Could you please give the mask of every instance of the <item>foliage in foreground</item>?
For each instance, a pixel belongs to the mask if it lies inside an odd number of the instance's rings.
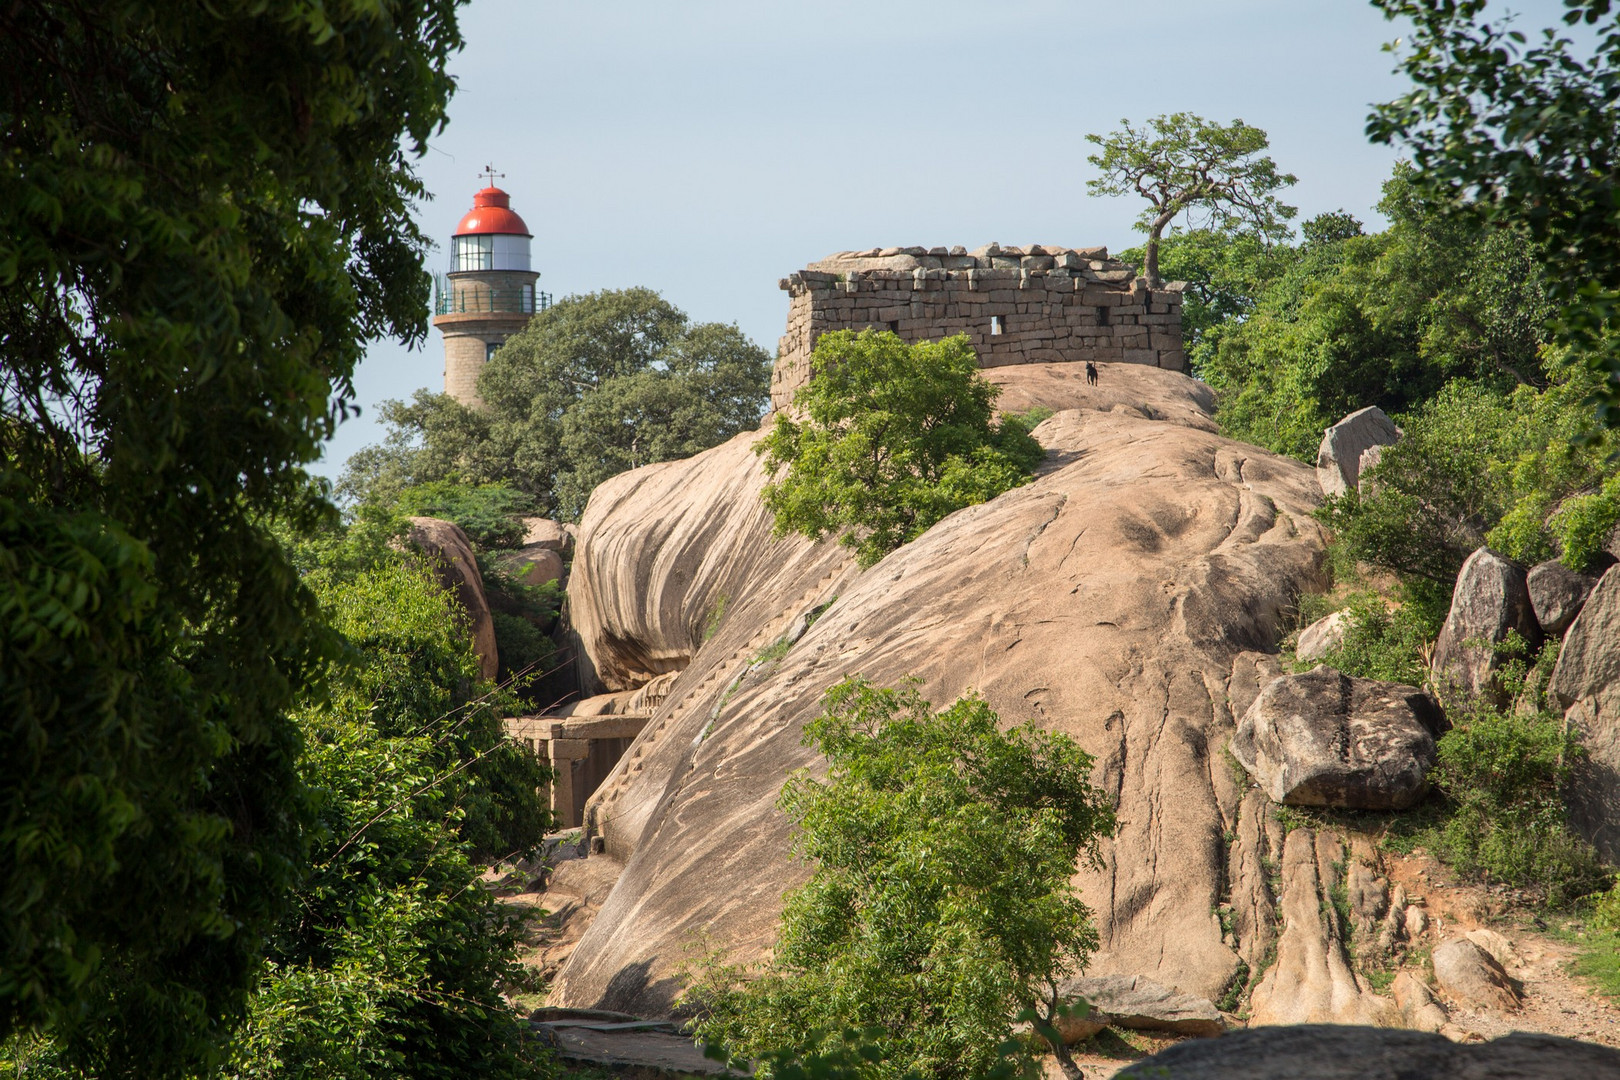
[[[772,430],[756,446],[773,478],[762,495],[774,515],[776,535],[798,532],[818,541],[831,533],[856,552],[861,566],[870,566],[957,509],[986,501],[1028,481],[1044,453],[1024,417],[994,415],[993,403],[1000,390],[980,375],[976,354],[964,335],[909,345],[893,333],[870,330],[832,332],[821,337],[811,358],[813,377],[795,396],[795,415],[779,412]]]
[[[481,682],[464,621],[451,598],[420,569],[396,554],[359,571],[319,569],[311,574],[327,617],[348,643],[348,659],[334,674],[327,699],[307,702],[295,717],[306,742],[297,768],[312,810],[310,861],[297,887],[294,907],[269,934],[268,955],[219,1075],[243,1080],[290,1076],[313,1078],[533,1078],[553,1071],[500,994],[525,979],[515,957],[518,926],[479,881],[480,868],[497,858],[533,849],[552,822],[533,794],[550,777],[541,761],[504,736],[500,722],[501,693]],[[39,1044],[13,1043],[9,1063],[38,1080],[66,1080],[100,1073]]]
[[[0,7],[0,423],[0,852],[0,1036],[43,1031],[99,1075],[161,1076],[215,1061],[256,978],[267,932],[281,915],[303,858],[303,793],[295,767],[299,733],[284,715],[296,695],[317,679],[328,652],[312,602],[264,526],[268,519],[319,514],[305,471],[354,398],[351,376],[370,339],[425,335],[428,285],[412,203],[424,193],[411,163],[442,123],[453,84],[444,67],[460,43],[455,0],[258,0],[74,3],[28,0]]]
[[[784,786],[779,805],[796,824],[795,853],[815,864],[810,881],[788,897],[773,959],[757,976],[710,962],[686,999],[706,1012],[697,1027],[704,1038],[746,1058],[759,1058],[782,1048],[804,1048],[814,1033],[873,1029],[873,1076],[981,1077],[998,1067],[1015,1013],[1033,1007],[1044,1020],[1054,1013],[1058,980],[1083,966],[1098,941],[1089,913],[1069,883],[1078,858],[1095,865],[1100,841],[1115,824],[1106,797],[1087,782],[1092,760],[1068,738],[1028,724],[1001,732],[996,714],[976,695],[936,712],[912,685],[893,691],[851,677],[827,692],[823,714],[806,726],[805,741],[818,747],[831,766],[825,782],[798,772]],[[1010,1052],[1027,1066],[1030,1050],[1022,1046]]]
[[[644,465],[689,456],[756,427],[768,401],[771,357],[733,326],[715,323],[691,324],[687,315],[649,289],[635,288],[567,297],[540,314],[501,347],[479,375],[482,409],[467,408],[448,396],[420,390],[411,403],[384,402],[379,413],[388,429],[384,442],[351,456],[337,490],[351,501],[392,504],[405,488],[437,481],[469,485],[501,483],[527,496],[542,515],[576,521],[594,487],[615,474]]]
[[[1620,16],[1611,0],[1565,0],[1564,23],[1591,27],[1589,46],[1549,29],[1533,40],[1516,28],[1508,11],[1488,18],[1486,0],[1374,0],[1388,18],[1408,20],[1413,26],[1397,56],[1414,89],[1375,110],[1367,131],[1376,142],[1403,142],[1411,151],[1418,181],[1437,202],[1467,204],[1496,226],[1527,231],[1546,274],[1547,293],[1561,309],[1553,323],[1555,340],[1571,349],[1580,364],[1597,375],[1597,420],[1613,428],[1620,420],[1620,339],[1612,331],[1620,304],[1620,203],[1615,199],[1614,149],[1620,139]]]
[[[532,849],[551,823],[533,794],[547,779],[545,767],[524,748],[504,738],[498,715],[499,693],[479,682],[477,663],[452,600],[418,569],[398,560],[320,587],[326,611],[357,653],[338,678],[330,701],[299,714],[308,745],[301,772],[317,798],[318,828],[312,868],[299,890],[297,914],[273,935],[269,964],[254,996],[226,1075],[243,1079],[279,1077],[535,1077],[549,1070],[499,992],[520,981],[515,920],[479,883],[479,869],[495,858]]]

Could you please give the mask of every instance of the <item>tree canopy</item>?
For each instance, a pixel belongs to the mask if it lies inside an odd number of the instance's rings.
[[[756,446],[773,478],[762,495],[774,515],[777,536],[796,531],[817,540],[834,533],[867,567],[957,509],[985,501],[1028,480],[1044,452],[1030,434],[1027,418],[994,415],[993,403],[1000,390],[979,374],[977,356],[965,336],[908,345],[893,333],[870,330],[829,332],[820,338],[811,359],[812,377],[794,396],[796,414],[778,413],[772,430]]]
[[[851,677],[827,691],[823,714],[806,726],[804,742],[821,750],[829,764],[825,781],[797,772],[785,783],[778,804],[797,826],[793,850],[814,865],[809,882],[789,895],[773,956],[764,971],[745,984],[736,970],[710,966],[688,998],[707,1010],[700,1034],[751,1058],[785,1045],[801,1046],[816,1033],[868,1028],[876,1041],[876,1077],[973,1078],[994,1072],[1014,1015],[1027,1008],[1045,1020],[1058,1008],[1058,982],[1084,964],[1098,943],[1095,928],[1071,881],[1078,861],[1098,866],[1100,840],[1113,833],[1114,819],[1108,797],[1088,782],[1093,760],[1068,737],[1028,723],[1002,731],[997,714],[977,695],[936,711],[912,684],[894,691]],[[1014,1051],[1027,1065],[1027,1046]]]
[[[634,288],[565,298],[541,313],[497,351],[479,377],[483,409],[470,409],[445,395],[419,392],[411,403],[387,402],[381,413],[390,430],[383,444],[356,453],[347,467],[339,491],[352,499],[391,501],[406,487],[431,481],[502,482],[531,497],[541,512],[567,520],[578,519],[593,487],[615,474],[643,465],[692,455],[756,426],[767,405],[771,357],[730,324],[697,324],[651,290]]]
[[[1610,329],[1620,306],[1620,207],[1616,178],[1620,162],[1620,22],[1610,0],[1565,0],[1565,23],[1592,25],[1596,43],[1589,53],[1549,28],[1533,43],[1506,18],[1485,22],[1486,0],[1457,0],[1440,5],[1413,0],[1375,0],[1389,18],[1409,19],[1414,29],[1399,47],[1400,68],[1415,83],[1412,90],[1375,111],[1367,128],[1373,141],[1402,143],[1411,150],[1417,181],[1438,198],[1480,213],[1492,224],[1525,231],[1535,245],[1550,293],[1560,306],[1557,336],[1607,377],[1596,397],[1600,421],[1620,425],[1620,340]]]
[[[1105,136],[1090,134],[1086,139],[1102,148],[1087,159],[1103,173],[1087,185],[1092,194],[1107,196],[1138,194],[1150,203],[1138,218],[1138,227],[1147,234],[1143,273],[1156,288],[1163,283],[1159,265],[1159,245],[1166,228],[1185,212],[1198,216],[1199,224],[1225,231],[1247,228],[1263,239],[1278,239],[1286,232],[1285,222],[1298,212],[1275,197],[1275,192],[1296,182],[1294,175],[1278,172],[1274,161],[1262,152],[1270,146],[1266,132],[1238,120],[1223,126],[1189,113],[1181,112],[1155,117],[1139,128],[1122,119],[1120,130]]]
[[[0,1038],[44,1031],[94,1074],[156,1076],[215,1058],[257,975],[266,933],[282,912],[302,856],[308,805],[295,765],[300,739],[285,710],[333,652],[312,601],[267,528],[273,518],[316,518],[324,505],[303,471],[353,400],[351,374],[369,338],[423,336],[428,285],[411,205],[423,191],[410,163],[442,123],[453,84],[444,67],[460,44],[454,0],[257,0],[253,2],[20,0],[0,8],[0,708]]]
[[[1376,404],[1392,415],[1418,407],[1455,379],[1471,380],[1502,394],[1521,384],[1539,388],[1547,384],[1544,323],[1553,310],[1535,252],[1522,230],[1484,228],[1477,217],[1452,213],[1432,202],[1403,165],[1386,184],[1378,208],[1391,222],[1385,231],[1366,236],[1347,214],[1326,215],[1305,223],[1305,241],[1263,248],[1250,238],[1204,231],[1166,237],[1165,264],[1189,281],[1188,310],[1195,331],[1188,352],[1195,372],[1218,391],[1220,421],[1227,434],[1283,453],[1312,460],[1324,428],[1354,409]]]

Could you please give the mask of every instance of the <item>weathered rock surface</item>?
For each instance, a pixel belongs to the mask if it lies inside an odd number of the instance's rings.
[[[1396,1023],[1395,1003],[1374,994],[1364,978],[1355,971],[1345,944],[1349,936],[1332,899],[1346,861],[1344,846],[1337,836],[1300,827],[1288,833],[1282,851],[1280,908],[1285,925],[1277,944],[1276,961],[1250,995],[1250,1025],[1297,1024],[1333,1022],[1384,1025]]]
[[[1540,627],[1533,610],[1523,568],[1482,546],[1469,556],[1458,575],[1450,611],[1435,645],[1432,668],[1435,683],[1447,693],[1461,693],[1472,697],[1484,694],[1499,705],[1506,705],[1507,695],[1494,684],[1494,675],[1505,662],[1494,649],[1515,630],[1534,648],[1541,640]]]
[[[1336,611],[1314,622],[1300,632],[1295,653],[1297,659],[1304,663],[1315,663],[1321,661],[1329,652],[1342,647],[1348,626],[1349,614],[1345,611]]]
[[[1402,970],[1396,977],[1391,987],[1391,992],[1400,1011],[1404,1026],[1419,1031],[1438,1032],[1445,1026],[1449,1018],[1447,1013],[1427,985],[1410,972]]]
[[[1381,462],[1387,444],[1378,444],[1368,448],[1361,453],[1358,466],[1357,490],[1363,497],[1369,497],[1377,492],[1376,480],[1369,473]]]
[[[492,680],[498,672],[498,658],[493,622],[484,591],[482,579],[469,538],[460,527],[449,521],[426,517],[410,517],[411,527],[407,537],[409,543],[423,553],[440,585],[452,593],[467,615],[482,674]]]
[[[994,406],[1002,413],[1022,413],[1038,406],[1052,411],[1079,409],[1112,412],[1149,419],[1167,421],[1213,433],[1219,432],[1214,419],[1214,392],[1208,385],[1175,372],[1138,365],[1098,363],[1099,378],[1095,386],[1087,382],[1083,363],[1042,363],[983,369],[981,375],[1002,390]]]
[[[1567,633],[1548,690],[1583,741],[1588,756],[1576,776],[1569,798],[1572,822],[1609,863],[1620,862],[1620,564],[1606,571]]]
[[[549,549],[565,555],[572,546],[572,537],[568,534],[563,525],[553,520],[537,517],[526,517],[522,519],[525,529],[523,547],[540,547]]]
[[[1351,413],[1332,426],[1326,429],[1318,451],[1316,470],[1321,489],[1325,495],[1339,495],[1357,487],[1363,453],[1374,446],[1392,444],[1400,438],[1400,431],[1380,408],[1372,406]]]
[[[1448,997],[1467,1008],[1513,1011],[1520,1006],[1522,999],[1502,965],[1485,948],[1466,937],[1450,939],[1433,950],[1432,959],[1436,982]]]
[[[852,565],[846,551],[834,544],[814,545],[798,536],[771,540],[771,516],[758,497],[767,478],[752,449],[760,434],[747,432],[693,459],[648,466],[615,476],[594,490],[582,519],[568,589],[570,620],[581,650],[581,681],[587,693],[633,689],[660,674],[684,670],[705,642],[727,624],[742,625],[772,616],[745,608],[758,599],[770,606],[803,590],[802,576],[817,580]]]
[[[1320,664],[1313,671],[1273,679],[1244,714],[1231,745],[1232,753],[1273,801],[1293,805],[1377,810],[1408,809],[1427,793],[1426,773],[1436,760],[1435,737],[1443,723],[1437,705],[1417,687],[1351,677]]]
[[[1222,1013],[1207,999],[1181,993],[1138,975],[1116,975],[1067,979],[1059,988],[1059,995],[1066,1000],[1082,998],[1092,1006],[1092,1014],[1087,1018],[1104,1025],[1201,1037],[1221,1035],[1227,1029]]]
[[[1485,1043],[1456,1044],[1440,1035],[1422,1032],[1350,1026],[1310,1025],[1252,1029],[1218,1039],[1180,1042],[1117,1073],[1116,1080],[1406,1080],[1556,1080],[1620,1076],[1620,1052],[1596,1044],[1537,1034],[1517,1033]]]
[[[1527,588],[1534,613],[1543,631],[1552,636],[1562,635],[1574,620],[1596,584],[1597,578],[1571,570],[1561,562],[1555,560],[1542,563],[1532,568],[1527,575]]]
[[[564,563],[561,554],[554,548],[538,545],[527,545],[516,553],[512,568],[514,574],[524,585],[537,586],[563,579]]]
[[[855,575],[835,545],[768,540],[769,522],[755,500],[763,479],[748,435],[690,459],[628,473],[599,488],[584,517],[569,596],[597,669],[614,680],[693,657],[644,731],[590,806],[608,849],[626,858],[625,872],[553,988],[552,1003],[656,1014],[667,1009],[689,941],[704,932],[736,962],[760,958],[773,940],[784,890],[802,881],[806,869],[788,859],[790,827],[774,805],[783,777],[820,761],[799,737],[827,687],[852,672],[887,685],[916,674],[930,700],[944,704],[975,688],[1011,723],[1029,718],[1072,735],[1097,758],[1096,781],[1117,800],[1122,824],[1101,869],[1076,878],[1096,916],[1102,944],[1090,972],[1134,974],[1212,1000],[1232,981],[1251,943],[1225,940],[1216,910],[1226,891],[1224,830],[1235,827],[1243,789],[1219,756],[1235,725],[1231,704],[1251,697],[1297,592],[1320,586],[1324,536],[1309,514],[1318,497],[1309,468],[1187,425],[1113,411],[1068,410],[1036,430],[1049,455],[1035,482],[949,518],[866,572]],[[751,662],[805,610],[835,594],[838,599],[779,661]],[[702,614],[722,590],[732,598],[711,641],[701,640]]]

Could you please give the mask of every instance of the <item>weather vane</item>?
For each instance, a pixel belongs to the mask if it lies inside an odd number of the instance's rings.
[[[504,178],[505,174],[496,172],[491,164],[481,171],[479,175],[487,178],[489,182],[488,186],[493,187],[495,178]]]

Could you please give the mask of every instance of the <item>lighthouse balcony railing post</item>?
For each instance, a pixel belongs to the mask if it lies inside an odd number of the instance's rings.
[[[532,287],[504,288],[479,285],[435,287],[434,315],[487,313],[510,314],[535,314],[550,307],[550,294],[538,291]]]

